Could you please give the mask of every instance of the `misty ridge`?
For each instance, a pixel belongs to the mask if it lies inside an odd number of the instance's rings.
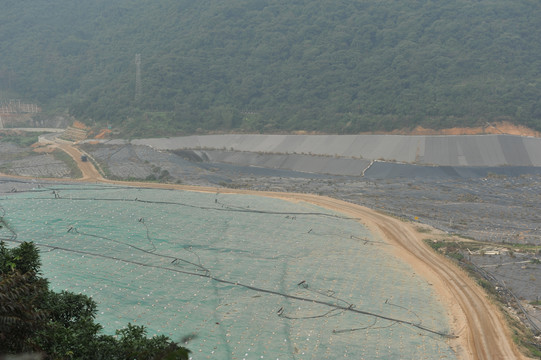
[[[34,1],[5,1],[0,15],[0,99],[22,99],[44,107],[38,117],[67,113],[91,125],[111,125],[134,137],[176,135],[211,132],[288,132],[300,130],[341,134],[410,128],[418,125],[429,128],[482,125],[487,122],[505,120],[540,130],[541,66],[541,3],[529,0],[435,1],[359,1],[243,0],[219,1],[163,0],[150,2],[139,0],[76,2],[65,0]]]

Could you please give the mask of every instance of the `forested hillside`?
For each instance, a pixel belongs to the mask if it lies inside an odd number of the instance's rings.
[[[38,103],[50,112],[68,108],[71,114],[89,124],[106,122],[125,129],[133,135],[186,133],[217,130],[238,130],[262,132],[302,130],[344,133],[421,126],[436,128],[482,124],[488,121],[507,120],[541,130],[541,2],[537,0],[402,0],[154,0],[103,0],[83,1],[61,0],[4,0],[0,8],[0,98],[19,98]],[[136,54],[141,54],[140,93],[136,92]]]

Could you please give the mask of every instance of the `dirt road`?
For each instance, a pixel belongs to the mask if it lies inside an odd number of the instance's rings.
[[[104,180],[101,175],[90,161],[83,162],[81,159],[83,152],[71,145],[66,143],[57,143],[57,147],[64,151],[74,159],[82,173],[82,178],[78,180],[99,181]]]
[[[452,320],[452,325],[455,335],[459,336],[455,345],[460,358],[469,359],[516,359],[523,358],[514,345],[506,325],[499,311],[487,298],[484,292],[459,268],[434,252],[423,243],[422,238],[415,230],[412,225],[354,204],[347,203],[331,198],[292,194],[293,198],[310,202],[321,206],[348,214],[359,219],[373,232],[378,233],[389,242],[394,245],[396,256],[403,259],[411,265],[419,275],[423,277],[434,286],[436,291],[448,307]]]
[[[447,306],[452,323],[453,333],[459,337],[451,341],[460,359],[524,359],[511,339],[511,335],[500,311],[490,302],[482,289],[459,268],[443,257],[435,253],[422,241],[423,237],[415,229],[414,225],[376,212],[362,206],[327,197],[307,194],[264,192],[166,184],[111,181],[103,178],[90,162],[81,162],[81,151],[68,144],[60,144],[59,147],[66,152],[76,161],[84,176],[78,181],[94,181],[146,187],[176,189],[204,192],[237,193],[272,197],[293,201],[304,201],[336,211],[341,212],[358,219],[373,232],[393,245],[395,255],[410,264],[416,272],[434,286],[436,292]]]

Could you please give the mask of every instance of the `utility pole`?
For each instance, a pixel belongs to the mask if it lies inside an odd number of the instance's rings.
[[[135,101],[140,101],[141,99],[142,88],[141,79],[141,57],[140,53],[135,55],[136,75],[135,96]]]

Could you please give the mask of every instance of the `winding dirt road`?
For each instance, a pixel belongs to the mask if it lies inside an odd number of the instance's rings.
[[[377,212],[362,206],[327,197],[308,194],[265,192],[167,184],[132,182],[121,182],[104,179],[90,161],[82,162],[80,150],[68,144],[59,144],[58,147],[70,155],[77,163],[84,176],[77,181],[92,181],[146,187],[176,189],[204,192],[237,193],[264,196],[284,199],[290,201],[303,201],[346,214],[359,220],[373,232],[393,245],[395,255],[410,264],[416,272],[430,283],[447,307],[452,324],[453,333],[458,336],[451,344],[461,359],[527,359],[519,351],[511,339],[511,335],[503,316],[495,305],[491,303],[482,289],[459,268],[442,256],[431,250],[423,241],[423,236],[416,231],[414,225]]]
[[[57,143],[56,147],[64,151],[74,159],[82,174],[82,178],[77,180],[86,181],[101,181],[105,180],[91,162],[86,160],[84,163],[81,159],[82,155],[87,155],[82,152],[77,148],[69,144],[65,143]]]

